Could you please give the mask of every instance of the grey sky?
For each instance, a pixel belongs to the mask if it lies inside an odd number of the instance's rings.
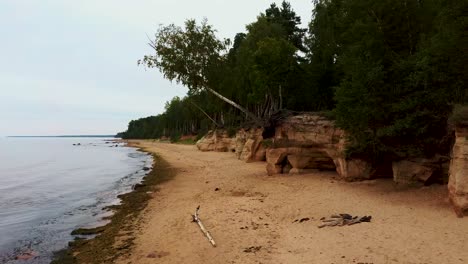
[[[245,31],[245,25],[254,21],[259,13],[264,11],[273,1],[280,5],[281,1],[245,0],[230,1],[212,0],[151,0],[9,0],[0,0],[0,136],[15,135],[88,134],[112,134],[125,130],[129,120],[162,113],[165,102],[176,96],[184,96],[187,89],[163,79],[157,70],[146,70],[135,63],[145,54],[151,54],[146,35],[152,36],[159,25],[173,23],[180,25],[188,18],[200,20],[205,17],[218,31],[220,37],[232,39],[236,33]],[[312,8],[311,0],[289,1],[297,14],[301,16],[304,26],[309,22]]]

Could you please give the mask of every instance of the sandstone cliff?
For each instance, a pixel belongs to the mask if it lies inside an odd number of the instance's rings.
[[[464,126],[457,126],[455,130],[456,139],[453,147],[449,173],[450,173],[448,187],[450,200],[458,216],[460,217],[468,215],[468,125]]]
[[[280,122],[275,128],[274,136],[268,140],[266,154],[268,174],[285,173],[300,173],[311,169],[328,170],[336,170],[339,175],[344,179],[348,180],[367,179],[370,177],[370,166],[365,161],[359,160],[346,160],[344,153],[346,140],[344,131],[335,127],[334,122],[318,114],[311,114],[310,113],[288,117]]]
[[[261,161],[265,161],[265,156],[266,150],[263,144],[263,138],[262,134],[263,132],[263,128],[253,128],[251,129],[240,129],[237,133],[235,139],[236,148],[235,151],[238,159],[248,162]]]
[[[448,169],[449,157],[437,155],[431,159],[419,158],[389,162],[385,169],[372,167],[368,162],[358,159],[347,159],[345,155],[346,141],[346,132],[334,126],[334,122],[318,114],[309,113],[286,117],[277,123],[267,139],[263,138],[264,128],[241,129],[231,138],[226,130],[217,130],[211,131],[204,137],[197,142],[197,147],[202,151],[226,151],[235,152],[237,158],[246,162],[262,161],[266,160],[266,169],[268,174],[301,173],[313,170],[335,170],[342,179],[349,181],[370,179],[377,176],[391,175],[396,183],[403,184],[429,184],[436,180],[440,181],[441,177]],[[468,215],[468,125],[456,127],[456,138],[452,153],[448,186],[450,200],[453,205],[458,216]]]
[[[318,114],[310,113],[288,117],[275,126],[273,136],[267,139],[263,138],[263,128],[240,129],[233,138],[224,130],[213,130],[197,142],[198,149],[202,151],[231,151],[236,153],[238,159],[248,162],[261,161],[267,160],[267,174],[288,173],[301,173],[312,169],[325,170],[335,170],[344,180],[352,180],[369,179],[371,175],[371,167],[366,161],[356,159],[350,161],[344,157],[345,143],[345,135],[344,131],[335,127],[333,122]]]
[[[238,130],[234,137],[230,137],[227,131],[223,129],[212,130],[210,131],[196,143],[197,148],[202,151],[235,152],[238,159],[248,162],[261,161],[265,161],[265,154],[266,150],[262,143],[264,138],[262,136],[263,128],[243,129]]]
[[[211,130],[203,137],[197,141],[196,145],[199,150],[204,151],[216,151],[220,152],[235,151],[235,141],[231,138],[226,130]]]

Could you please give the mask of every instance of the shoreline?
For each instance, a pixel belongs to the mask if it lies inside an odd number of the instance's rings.
[[[133,235],[134,229],[138,224],[139,216],[152,198],[152,194],[158,192],[158,185],[163,182],[170,180],[174,175],[174,171],[170,168],[169,164],[156,154],[145,150],[139,146],[123,140],[118,141],[125,143],[129,147],[135,148],[139,151],[147,153],[153,156],[153,163],[151,168],[143,178],[140,184],[136,184],[133,190],[127,193],[117,196],[122,202],[118,205],[112,205],[105,208],[105,209],[113,212],[110,217],[104,217],[102,220],[110,221],[107,224],[93,228],[79,228],[72,231],[72,235],[96,235],[95,237],[87,239],[81,239],[79,238],[69,242],[68,248],[62,250],[54,253],[54,258],[51,264],[96,263],[113,263],[120,255],[128,253],[133,243],[134,236]],[[120,245],[115,246],[116,242]]]
[[[78,255],[77,263],[143,263],[240,263],[244,264],[263,263],[447,263],[463,264],[468,260],[468,238],[464,232],[468,227],[468,222],[454,216],[446,198],[447,192],[445,185],[434,185],[426,187],[408,187],[395,184],[390,180],[383,179],[359,182],[339,182],[336,172],[314,172],[298,175],[281,175],[267,176],[264,162],[244,163],[228,152],[199,152],[194,145],[169,144],[142,140],[131,140],[128,144],[159,157],[164,164],[166,175],[177,176],[155,185],[158,191],[153,193],[131,221],[125,221],[123,232],[114,232],[106,243],[90,242],[82,248],[93,248],[102,256],[99,260]],[[347,213],[360,216],[371,215],[373,221],[349,226],[317,228],[322,223],[320,219],[338,213]],[[200,217],[218,245],[213,248],[190,216],[198,205],[201,206]],[[117,251],[115,249],[121,247],[127,239],[127,247]],[[94,256],[88,252],[81,252],[88,256]],[[101,234],[97,239],[104,240]]]
[[[177,177],[160,185],[160,191],[150,200],[141,217],[141,224],[134,228],[136,237],[130,252],[119,257],[115,263],[142,263],[240,263],[244,264],[273,263],[454,263],[465,263],[468,259],[468,238],[464,231],[468,229],[468,222],[458,218],[454,215],[447,199],[447,189],[445,185],[435,185],[424,187],[409,187],[396,184],[390,179],[383,179],[358,182],[344,182],[339,180],[335,171],[319,171],[296,175],[267,175],[264,162],[244,163],[228,152],[202,152],[192,145],[167,144],[140,140],[134,142],[148,151],[156,153],[177,170]],[[320,219],[338,213],[346,213],[359,216],[372,215],[372,222],[352,225],[318,228],[321,223]],[[201,207],[199,217],[218,245],[214,248],[190,217],[199,204]]]

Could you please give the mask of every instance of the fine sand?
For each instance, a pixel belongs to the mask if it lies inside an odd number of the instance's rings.
[[[285,175],[267,176],[264,162],[246,163],[236,159],[234,153],[199,152],[194,145],[183,145],[156,143],[148,141],[132,141],[133,145],[158,154],[176,169],[175,178],[160,185],[141,217],[132,253],[119,259],[118,263],[237,263],[241,264],[256,263],[400,263],[468,263],[468,218],[457,218],[448,204],[446,186],[436,185],[425,187],[405,187],[396,185],[388,179],[351,183],[339,181],[335,172],[318,172],[300,175]],[[347,213],[360,216],[372,215],[372,222],[340,227],[317,228],[323,218],[336,213]],[[191,217],[198,205],[201,206],[200,217],[218,245],[213,248]],[[309,221],[293,221],[309,217]]]

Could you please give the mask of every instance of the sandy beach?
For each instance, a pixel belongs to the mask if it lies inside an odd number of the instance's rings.
[[[448,203],[446,186],[410,187],[398,186],[388,179],[349,183],[336,180],[337,174],[333,172],[317,172],[299,175],[285,175],[267,176],[264,162],[246,163],[236,159],[234,153],[200,152],[192,145],[167,144],[148,141],[130,141],[131,145],[157,154],[175,169],[175,178],[161,184],[140,216],[133,245],[129,253],[119,257],[118,263],[275,263],[468,263],[468,219],[457,218]],[[317,228],[323,218],[336,213],[346,213],[359,216],[372,215],[372,222],[349,226]],[[190,216],[200,204],[200,217],[218,245],[213,248]]]

